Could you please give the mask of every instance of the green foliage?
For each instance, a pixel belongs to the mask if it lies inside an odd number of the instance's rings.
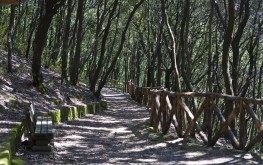
[[[48,79],[47,85],[48,87],[53,88],[55,85],[55,80],[54,79],[50,79],[49,81]]]
[[[86,97],[80,94],[77,94],[76,97],[78,100],[83,101],[85,98]]]
[[[101,101],[100,104],[100,110],[106,110],[107,108],[107,102],[105,101]]]
[[[20,158],[16,157],[15,156],[12,160],[12,161],[11,165],[26,165],[27,164],[26,161]]]
[[[0,66],[0,74],[4,74],[6,72],[6,68],[5,68],[2,66]]]
[[[154,137],[155,141],[156,139],[163,140],[167,140],[176,139],[176,138],[168,134],[163,134],[155,131],[153,127],[145,126],[144,125],[144,129],[145,129],[149,132],[150,136]]]
[[[61,105],[62,103],[62,101],[58,99],[55,99],[54,102],[55,105]]]
[[[5,110],[4,106],[0,104],[0,113],[4,110]]]
[[[146,130],[150,132],[151,133],[156,133],[156,132],[153,127],[149,127],[145,126]]]
[[[48,93],[47,88],[43,85],[45,84],[40,84],[42,85],[38,86],[38,88],[37,88],[39,92],[45,95],[49,94]]]
[[[0,164],[6,165],[10,164],[11,154],[10,155],[10,150],[8,148],[6,143],[1,143],[0,152]],[[3,149],[6,147],[8,149]]]

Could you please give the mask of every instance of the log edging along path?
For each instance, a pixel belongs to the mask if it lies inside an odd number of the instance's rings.
[[[164,139],[146,131],[144,125],[149,124],[149,111],[146,107],[131,100],[129,96],[114,89],[105,88],[103,92],[104,99],[107,101],[108,109],[100,112],[95,115],[87,115],[86,117],[78,119],[74,121],[69,121],[55,126],[54,148],[52,153],[48,154],[34,154],[20,150],[19,154],[28,159],[26,164],[217,164],[221,163],[246,164],[262,164],[263,162],[257,157],[251,154],[238,151],[218,149],[214,149],[197,145],[188,140],[184,140],[179,138],[175,139]]]
[[[67,106],[63,107],[60,109],[56,109],[51,111],[47,113],[41,114],[43,115],[47,115],[52,116],[53,124],[70,120],[74,120],[81,117],[85,116],[87,114],[93,114],[100,110],[105,109],[107,108],[107,104],[104,100],[100,102],[93,102],[86,105]],[[11,134],[5,141],[0,143],[0,165],[7,165],[12,164],[12,161],[14,154],[18,148],[21,142],[21,138],[25,130],[25,126],[24,126],[23,122],[19,123],[18,123],[16,127],[12,128],[12,132]]]

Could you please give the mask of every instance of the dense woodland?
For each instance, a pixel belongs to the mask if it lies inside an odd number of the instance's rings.
[[[0,5],[0,45],[9,52],[7,66],[8,71],[12,73],[12,56],[15,51],[32,61],[32,81],[35,86],[40,86],[44,78],[41,72],[41,66],[55,70],[61,74],[61,84],[68,83],[75,85],[80,81],[86,82],[95,95],[99,96],[101,90],[109,78],[124,82],[130,80],[141,86],[162,86],[174,91],[214,92],[253,98],[262,98],[263,86],[262,87],[263,66],[263,0],[206,0],[202,1],[192,0],[179,0],[175,1],[165,0],[134,0],[130,1],[108,0],[77,0],[28,0],[14,5]]]
[[[112,79],[126,83],[130,80],[139,86],[150,87],[163,87],[175,92],[203,92],[224,93],[228,95],[262,99],[263,87],[263,0],[257,0],[152,0],[38,0],[24,0],[12,5],[0,5],[0,48],[9,51],[6,66],[7,72],[11,73],[15,71],[12,61],[13,54],[18,54],[32,62],[32,82],[35,87],[41,87],[44,79],[41,68],[48,68],[61,74],[61,84],[77,85],[80,81],[86,83],[95,97],[99,98],[102,88]],[[263,106],[259,104],[252,104],[251,107],[258,117],[257,121],[262,121],[263,113]],[[243,116],[248,127],[247,133],[251,139],[257,132],[249,121],[251,117]],[[229,101],[216,103],[226,105],[223,110],[226,117],[231,113],[235,105]],[[238,119],[230,125],[235,134],[235,123]],[[263,139],[258,149],[262,153]],[[191,106],[195,107],[196,99]],[[205,123],[206,117],[205,113],[203,117]]]

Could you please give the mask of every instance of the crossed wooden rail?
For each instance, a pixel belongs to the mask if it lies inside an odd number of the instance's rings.
[[[252,99],[216,93],[204,93],[190,92],[178,93],[165,90],[166,89],[143,87],[139,87],[130,82],[129,81],[127,88],[132,98],[137,101],[151,107],[150,125],[157,131],[167,134],[173,125],[178,136],[178,137],[185,138],[192,134],[198,133],[205,145],[214,146],[218,141],[220,139],[230,140],[233,147],[240,150],[248,151],[254,148],[255,150],[256,143],[258,148],[262,151],[263,139],[263,125],[261,121],[263,114],[263,100],[259,99]],[[227,116],[224,111],[228,108],[229,102],[233,109]]]
[[[26,1],[27,0],[0,0],[0,5],[5,5],[14,4],[18,4]]]

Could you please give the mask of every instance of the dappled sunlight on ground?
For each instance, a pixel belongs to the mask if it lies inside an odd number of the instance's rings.
[[[246,155],[242,155],[243,152],[230,153],[229,150],[216,150],[204,146],[194,145],[188,141],[180,138],[170,139],[172,138],[165,139],[158,136],[154,136],[146,129],[149,121],[149,112],[147,108],[130,100],[129,96],[122,94],[115,90],[104,89],[104,98],[108,101],[108,110],[99,113],[95,115],[89,115],[80,119],[59,124],[55,126],[55,133],[53,151],[47,155],[39,155],[35,158],[30,157],[30,153],[23,153],[27,158],[28,164],[103,164],[242,164],[251,163],[260,165],[263,161],[256,159],[250,154]]]

